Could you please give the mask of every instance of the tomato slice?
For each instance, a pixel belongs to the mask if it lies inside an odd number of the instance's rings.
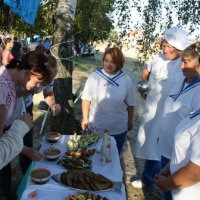
[[[34,198],[38,197],[37,196],[37,192],[35,191],[31,192],[29,195],[29,197]]]

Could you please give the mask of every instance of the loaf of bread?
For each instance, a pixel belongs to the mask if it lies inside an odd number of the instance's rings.
[[[83,171],[77,170],[73,170],[69,172],[63,172],[61,175],[61,182],[66,185],[73,188],[85,190],[93,190],[91,191],[100,190],[105,190],[112,189],[114,185],[114,184],[112,181],[100,174],[96,174],[93,172]]]

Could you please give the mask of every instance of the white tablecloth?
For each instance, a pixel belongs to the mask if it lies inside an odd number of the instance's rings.
[[[34,198],[34,200],[62,200],[68,196],[68,194],[74,194],[78,191],[69,188],[58,183],[51,178],[49,181],[44,184],[40,185],[35,184],[29,177],[27,181],[26,188],[23,193],[21,200],[33,200],[29,196],[30,192],[36,190],[37,194],[37,198]],[[116,140],[111,136],[111,152],[112,162],[108,163],[102,167],[101,162],[101,153],[95,153],[94,156],[91,156],[92,162],[92,170],[94,173],[98,173],[103,175],[113,181],[118,182],[122,181],[123,173],[120,163],[118,152],[115,141]],[[39,162],[36,162],[34,168],[45,168],[51,171],[51,175],[59,174],[67,170],[62,166],[57,164],[58,161],[48,162],[45,158]],[[102,197],[106,197],[110,200],[125,200],[126,198],[125,187],[122,183],[121,192],[117,192],[113,190],[107,191],[99,191],[95,192],[91,191],[92,194],[98,194],[102,196]],[[61,159],[67,150],[67,146],[68,136],[62,135],[59,141],[52,146],[61,150],[61,154],[59,159]],[[44,138],[40,149],[41,154],[45,149],[50,148],[50,145]],[[97,151],[100,151],[101,144],[102,142],[102,138],[97,144],[90,147],[90,149],[97,149]]]

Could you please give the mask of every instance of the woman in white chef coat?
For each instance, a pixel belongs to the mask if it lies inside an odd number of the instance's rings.
[[[176,82],[184,78],[184,77],[180,68],[181,62],[181,51],[187,47],[187,33],[183,30],[177,27],[173,27],[166,30],[164,34],[164,38],[162,42],[162,47],[163,53],[157,55],[143,71],[141,78],[143,80],[149,81],[151,85],[151,89],[146,98],[142,116],[136,142],[134,148],[134,155],[139,158],[146,159],[144,170],[142,174],[141,180],[134,180],[131,185],[136,188],[148,187],[155,188],[154,175],[160,172],[160,161],[161,157],[157,147],[157,140],[159,133],[159,127],[160,121],[162,117],[164,104],[165,100],[169,94]]]
[[[161,166],[162,168],[171,160],[174,143],[175,130],[178,124],[183,120],[193,111],[200,107],[200,76],[199,78],[200,70],[200,44],[199,42],[190,46],[183,51],[181,55],[182,61],[181,68],[185,79],[178,82],[177,83],[172,90],[169,95],[165,102],[164,110],[162,119],[160,123],[160,133],[158,143],[158,148],[161,154]],[[165,171],[161,170],[160,174],[167,175]],[[182,152],[175,152],[178,153],[176,156]],[[179,161],[178,164],[182,165]],[[182,143],[183,146],[186,143]],[[174,160],[177,162],[177,158]],[[183,160],[185,159],[183,155]],[[167,189],[170,190],[171,188]],[[184,142],[180,141],[178,142]]]

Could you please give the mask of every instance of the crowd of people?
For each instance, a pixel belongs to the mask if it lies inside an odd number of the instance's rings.
[[[141,79],[150,83],[152,89],[146,94],[141,94],[141,98],[145,99],[145,103],[133,155],[146,160],[141,180],[135,180],[131,183],[133,187],[138,188],[148,187],[153,188],[157,187],[160,191],[164,192],[165,200],[200,200],[200,155],[199,151],[200,147],[200,109],[200,42],[188,46],[187,32],[175,26],[165,31],[161,44],[163,52],[156,56],[142,72]],[[58,71],[56,59],[48,51],[51,45],[48,39],[37,43],[33,38],[26,54],[22,54],[21,46],[16,37],[13,42],[12,36],[5,36],[1,41],[4,45],[2,56],[0,71],[0,154],[0,194],[9,199],[11,184],[11,173],[10,162],[16,155],[20,154],[20,164],[23,174],[25,174],[32,160],[38,161],[42,159],[43,155],[33,148],[33,95],[42,91],[47,104],[58,115],[62,109],[55,101],[53,90],[54,79]],[[109,129],[109,134],[115,138],[119,155],[122,153],[124,144],[127,136],[127,132],[133,130],[133,119],[136,102],[132,80],[123,70],[125,60],[122,52],[119,48],[107,46],[102,59],[102,67],[91,73],[86,82],[82,96],[82,131],[95,129],[102,136],[105,129]],[[77,53],[82,53],[80,40],[74,47]],[[85,45],[85,49],[89,52],[89,46]]]
[[[88,56],[94,56],[94,55],[96,52],[96,47],[93,42],[88,43],[84,43],[82,42],[78,39],[76,39],[74,43],[73,48],[72,46],[74,56],[83,56],[81,57]]]

